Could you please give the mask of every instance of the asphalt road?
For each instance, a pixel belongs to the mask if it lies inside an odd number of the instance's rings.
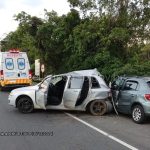
[[[84,112],[76,112],[68,111],[67,113],[63,111],[50,111],[38,110],[33,113],[29,114],[23,114],[19,113],[17,109],[13,107],[8,105],[8,97],[9,91],[5,92],[0,92],[0,146],[0,150],[30,150],[28,149],[37,150],[99,150],[122,150],[131,149],[150,150],[150,119],[144,125],[140,125],[133,123],[130,117],[121,115],[117,116],[115,114],[111,114],[100,117],[96,116],[92,116]],[[46,132],[50,135],[41,135]],[[38,135],[32,135],[32,133],[38,133]],[[15,134],[17,135],[6,135],[9,134]]]

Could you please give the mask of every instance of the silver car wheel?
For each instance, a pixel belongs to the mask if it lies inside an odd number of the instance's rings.
[[[100,115],[98,116],[104,115],[107,111],[107,105],[104,100],[94,100],[90,105],[90,111],[92,115]]]
[[[134,108],[132,115],[134,120],[137,121],[139,121],[141,118],[142,114],[140,109],[138,108]]]

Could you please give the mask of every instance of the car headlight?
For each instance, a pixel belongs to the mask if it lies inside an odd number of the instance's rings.
[[[15,95],[14,94],[14,92],[12,92],[8,95],[11,96]]]

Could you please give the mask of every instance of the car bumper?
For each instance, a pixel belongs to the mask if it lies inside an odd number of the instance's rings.
[[[150,102],[148,102],[142,107],[144,107],[144,111],[147,116],[150,116]]]
[[[13,79],[11,80],[4,80],[0,81],[0,85],[3,87],[8,87],[21,86],[27,86],[28,84],[28,86],[32,84],[32,80],[30,79]]]
[[[8,103],[9,105],[17,107],[16,106],[16,97],[12,95],[9,95],[8,99]]]

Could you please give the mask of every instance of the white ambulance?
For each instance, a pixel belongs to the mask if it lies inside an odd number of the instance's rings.
[[[10,50],[7,52],[0,52],[0,86],[1,88],[5,87],[16,86],[22,86],[31,85],[32,83],[32,73],[31,73],[29,61],[27,56],[26,52],[21,52],[18,50],[12,49],[14,50]]]

